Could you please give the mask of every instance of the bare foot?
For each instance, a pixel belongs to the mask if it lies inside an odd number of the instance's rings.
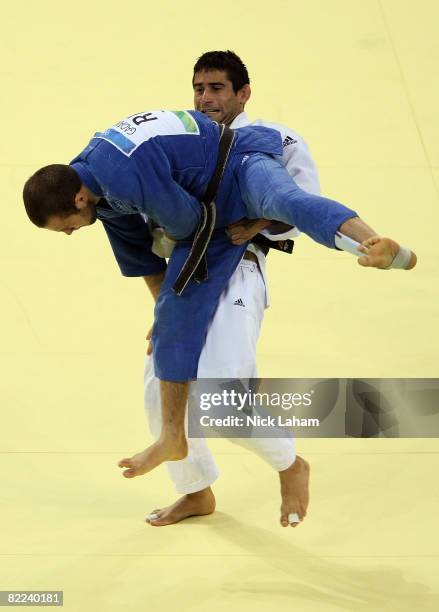
[[[128,468],[123,472],[123,476],[127,478],[131,478],[142,475],[150,471],[165,461],[174,461],[184,459],[187,455],[188,450],[186,438],[184,436],[178,440],[166,438],[162,440],[160,439],[140,453],[136,454],[130,458],[125,458],[119,461],[118,466]]]
[[[357,251],[364,253],[358,260],[359,264],[365,267],[374,267],[382,269],[389,269],[400,249],[400,245],[391,239],[377,236],[374,236],[362,242]],[[416,253],[410,252],[410,257],[405,269],[409,270],[413,268],[417,262]]]
[[[215,497],[210,487],[195,493],[185,495],[179,499],[173,504],[161,509],[156,509],[151,512],[145,520],[153,526],[163,526],[173,524],[183,520],[191,516],[197,516],[210,514],[214,512],[215,508]]]
[[[279,472],[281,487],[281,495],[282,499],[280,524],[286,528],[289,524],[288,515],[296,513],[299,517],[301,522],[306,515],[309,501],[309,476],[310,468],[308,462],[297,455],[295,462],[287,469]],[[295,527],[300,523],[294,521],[290,526]]]

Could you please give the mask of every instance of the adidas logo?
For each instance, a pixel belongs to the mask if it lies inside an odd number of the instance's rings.
[[[234,303],[234,305],[239,305],[237,306],[245,307],[245,305],[240,297],[239,299],[237,299]]]
[[[296,144],[298,141],[293,138],[287,135],[282,144],[282,145],[284,148],[289,145]]]

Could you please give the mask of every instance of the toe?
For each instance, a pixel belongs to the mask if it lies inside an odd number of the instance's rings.
[[[360,257],[359,257],[357,261],[358,261],[358,264],[364,267],[369,267],[371,266],[371,262],[370,257],[366,256],[368,255],[364,255]]]
[[[164,526],[169,524],[173,521],[169,521],[163,518],[160,518],[159,516],[159,518],[151,520],[150,523],[153,526]]]
[[[299,507],[298,509],[296,506],[296,511],[292,511],[285,515],[285,519],[288,527],[289,526],[295,527],[303,520],[303,516],[302,512]]]
[[[131,461],[129,458],[125,458],[121,460],[120,460],[118,464],[119,467],[131,467]]]
[[[135,470],[133,469],[128,469],[123,472],[123,476],[126,478],[131,478],[135,476],[136,474]]]

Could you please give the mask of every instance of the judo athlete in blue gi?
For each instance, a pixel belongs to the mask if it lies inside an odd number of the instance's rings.
[[[146,220],[153,220],[178,242],[172,254],[155,308],[153,336],[155,373],[161,380],[163,423],[162,435],[156,443],[132,459],[138,469],[132,475],[146,473],[164,461],[181,459],[188,453],[184,429],[184,417],[189,381],[196,379],[198,360],[218,299],[246,249],[246,244],[232,245],[225,231],[227,226],[243,218],[277,220],[296,227],[318,242],[330,248],[335,248],[335,235],[358,213],[334,201],[307,193],[298,188],[278,159],[283,154],[280,133],[258,125],[237,130],[215,199],[216,213],[213,234],[207,248],[207,278],[200,283],[191,278],[180,296],[172,289],[189,255],[201,215],[200,201],[216,168],[221,127],[199,112],[158,110],[132,115],[103,132],[96,133],[88,145],[68,166],[56,164],[40,169],[25,184],[23,195],[28,216],[38,226],[68,234],[99,219],[103,223],[122,273],[126,276],[147,276],[164,272],[166,263],[151,252],[151,239]],[[391,241],[384,246],[379,243],[364,251],[372,266],[388,268],[400,247]],[[130,460],[123,460],[120,467],[131,467]]]

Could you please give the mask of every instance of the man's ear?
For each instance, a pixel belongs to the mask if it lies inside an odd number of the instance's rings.
[[[79,211],[86,207],[88,203],[88,195],[86,189],[84,185],[81,185],[81,186],[80,190],[76,193],[74,201],[75,205],[78,210]]]
[[[242,104],[244,106],[249,99],[251,95],[251,88],[249,84],[245,84],[238,92],[239,100]]]

